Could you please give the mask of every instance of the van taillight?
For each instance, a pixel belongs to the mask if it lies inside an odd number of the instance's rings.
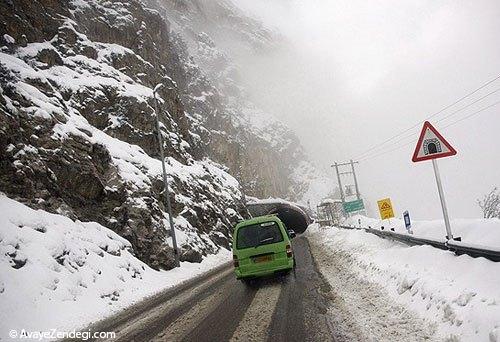
[[[289,258],[293,256],[293,253],[290,245],[286,245],[286,249],[287,257],[289,257]]]
[[[239,267],[239,261],[236,255],[233,255],[233,261],[234,267]]]

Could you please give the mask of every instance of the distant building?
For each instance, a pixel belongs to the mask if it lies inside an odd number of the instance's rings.
[[[343,208],[342,201],[338,199],[327,198],[322,201],[317,207],[318,222],[320,226],[332,226],[340,224],[341,219],[345,217],[345,214]]]

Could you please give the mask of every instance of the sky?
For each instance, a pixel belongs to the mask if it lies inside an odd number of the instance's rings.
[[[431,162],[412,163],[411,158],[423,121],[500,74],[500,4],[498,0],[450,1],[282,0],[232,0],[243,10],[280,34],[287,43],[276,50],[238,56],[243,76],[251,95],[260,106],[286,123],[295,131],[312,160],[334,176],[330,165],[335,161],[360,160],[357,170],[360,189],[373,215],[377,199],[391,197],[397,215],[408,209],[415,219],[435,219],[443,217]],[[483,215],[476,201],[496,186],[500,187],[500,104],[473,115],[477,111],[500,100],[500,78],[457,104],[431,117],[431,121],[457,150],[458,155],[438,160],[451,218],[474,218]],[[404,134],[381,146],[376,145],[406,130]],[[469,115],[473,116],[445,127]]]

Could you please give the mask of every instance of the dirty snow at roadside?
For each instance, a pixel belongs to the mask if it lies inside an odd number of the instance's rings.
[[[422,318],[429,324],[437,326],[437,335],[450,341],[500,341],[500,264],[481,258],[473,258],[466,255],[456,256],[452,252],[444,251],[428,246],[409,246],[383,239],[360,230],[346,230],[332,227],[322,228],[316,226],[309,230],[310,239],[330,255],[342,256],[342,262],[362,280],[377,285],[398,303],[402,304]],[[336,266],[334,262],[319,265],[326,278],[335,279]],[[412,336],[407,337],[412,341]]]
[[[44,331],[49,329],[70,330],[83,327],[92,322],[101,319],[161,290],[179,283],[230,260],[231,253],[223,248],[217,255],[209,255],[199,264],[183,262],[180,268],[168,271],[155,271],[132,255],[130,243],[112,231],[96,223],[74,221],[61,215],[51,214],[41,210],[33,210],[22,204],[0,194],[0,308],[0,339],[6,338],[8,331],[12,329],[32,331]]]

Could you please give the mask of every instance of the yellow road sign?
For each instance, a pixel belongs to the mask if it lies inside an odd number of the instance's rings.
[[[377,202],[381,218],[382,219],[387,219],[392,218],[394,217],[394,213],[392,205],[390,198],[386,198],[378,201]]]

